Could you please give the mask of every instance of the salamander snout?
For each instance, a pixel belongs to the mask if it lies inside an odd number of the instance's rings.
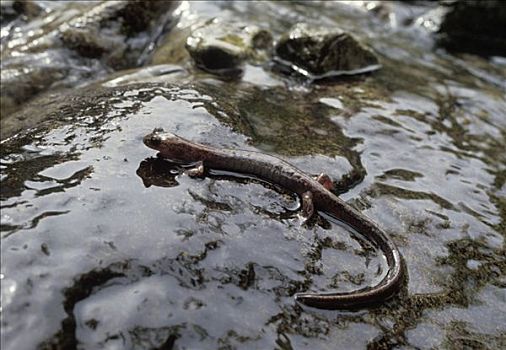
[[[181,139],[177,136],[169,132],[165,132],[162,128],[155,128],[153,132],[145,136],[143,140],[145,145],[151,148],[161,151],[161,147],[165,148],[173,146],[181,142]]]
[[[144,137],[143,141],[145,145],[151,148],[157,149],[161,144],[163,139],[160,133],[163,132],[163,129],[158,128],[153,130],[153,132],[149,134]]]

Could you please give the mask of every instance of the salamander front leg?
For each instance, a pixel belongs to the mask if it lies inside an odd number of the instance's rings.
[[[300,215],[303,221],[303,224],[310,220],[311,218],[314,214],[314,208],[313,197],[312,192],[308,191],[302,194],[302,206]]]
[[[200,162],[195,163],[193,167],[185,171],[185,173],[189,176],[193,178],[196,177],[203,177],[205,172],[203,161],[198,161]]]
[[[332,180],[329,175],[325,174],[326,173],[321,173],[316,179],[320,184],[324,186],[327,190],[332,191],[334,188],[334,184]]]

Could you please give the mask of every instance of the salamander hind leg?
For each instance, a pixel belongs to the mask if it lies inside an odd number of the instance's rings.
[[[324,186],[327,190],[332,191],[335,187],[333,182],[329,175],[325,174],[326,173],[321,173],[316,179],[320,184]]]
[[[202,161],[199,161],[193,165],[193,167],[185,171],[185,173],[189,176],[193,178],[196,177],[203,177],[205,173],[205,169],[204,165]]]
[[[302,223],[304,224],[310,220],[313,217],[314,213],[314,209],[313,196],[312,192],[308,191],[302,194],[302,200],[301,213],[299,214],[303,221]]]

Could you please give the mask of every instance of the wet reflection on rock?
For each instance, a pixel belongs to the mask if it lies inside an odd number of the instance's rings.
[[[142,161],[139,166],[136,172],[137,174],[142,180],[145,187],[155,186],[166,187],[173,187],[178,185],[176,178],[177,175],[182,173],[182,168],[176,164],[170,162],[161,158],[153,157]]]

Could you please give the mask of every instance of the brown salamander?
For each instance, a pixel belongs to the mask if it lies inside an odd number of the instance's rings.
[[[382,302],[391,297],[398,292],[402,284],[404,269],[399,251],[387,234],[368,218],[332,193],[328,188],[328,177],[320,176],[321,181],[316,180],[290,164],[276,157],[257,152],[239,150],[219,149],[189,141],[176,135],[165,132],[161,129],[157,129],[143,138],[145,145],[160,152],[159,156],[178,162],[189,163],[196,163],[196,167],[192,170],[194,175],[203,173],[204,166],[213,169],[249,174],[278,185],[299,195],[302,200],[302,208],[306,217],[310,217],[313,213],[313,209],[322,212],[348,224],[378,247],[386,257],[388,270],[383,279],[376,285],[351,292],[341,293],[336,292],[316,293],[299,293],[295,295],[296,300],[301,303],[313,307],[327,309],[348,309],[374,305]]]

